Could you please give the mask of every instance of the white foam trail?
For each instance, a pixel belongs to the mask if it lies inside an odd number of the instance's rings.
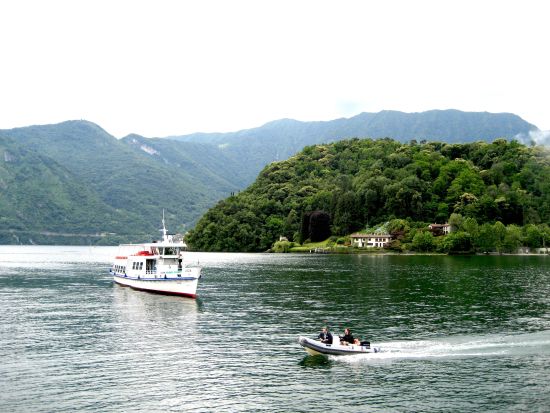
[[[508,335],[464,336],[443,337],[430,340],[404,341],[392,341],[373,344],[380,348],[380,352],[362,355],[344,356],[336,356],[331,359],[349,362],[374,361],[387,361],[405,359],[440,359],[449,358],[522,356],[531,355],[550,354],[550,331]]]

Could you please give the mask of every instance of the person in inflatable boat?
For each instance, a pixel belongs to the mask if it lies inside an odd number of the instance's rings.
[[[322,343],[327,344],[332,344],[333,340],[332,334],[329,331],[327,327],[323,327],[321,332],[318,337],[318,338]]]
[[[352,344],[361,345],[361,343],[359,339],[353,337],[349,328],[344,329],[344,336],[340,336],[341,344],[344,345]]]

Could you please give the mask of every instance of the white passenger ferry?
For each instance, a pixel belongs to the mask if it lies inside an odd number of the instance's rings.
[[[195,298],[198,282],[201,276],[201,268],[197,265],[185,265],[182,255],[185,248],[185,243],[174,241],[173,236],[167,233],[163,214],[162,225],[163,240],[157,242],[138,244],[120,244],[118,253],[110,270],[114,281],[118,284],[140,290],[164,294],[185,296]]]

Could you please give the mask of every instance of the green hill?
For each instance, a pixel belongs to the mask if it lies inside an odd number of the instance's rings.
[[[432,111],[419,114],[403,114],[399,112],[381,112],[377,114],[362,114],[352,118],[323,122],[274,121],[259,128],[227,134],[200,134],[178,139],[154,138],[131,135],[119,141],[97,125],[86,121],[69,121],[53,125],[32,126],[0,131],[0,243],[109,244],[147,239],[157,235],[162,208],[166,210],[166,218],[171,231],[184,232],[193,226],[206,211],[218,201],[245,188],[251,184],[265,165],[274,160],[287,159],[307,145],[340,140],[347,136],[366,136],[367,131],[377,132],[373,136],[395,135],[401,139],[447,135],[452,139],[466,140],[483,132],[487,137],[502,136],[511,137],[536,128],[512,114],[479,114],[454,111]],[[253,245],[266,245],[268,239],[261,241],[254,240]]]
[[[376,113],[362,113],[350,118],[344,118],[327,121],[315,121],[305,122],[289,119],[284,119],[270,122],[260,127],[228,133],[203,133],[173,137],[169,139],[210,144],[221,150],[229,158],[246,161],[242,166],[243,172],[248,179],[247,184],[252,183],[264,166],[272,162],[286,159],[309,145],[328,143],[355,137],[369,137],[375,139],[389,137],[401,142],[408,142],[414,139],[418,141],[425,140],[452,143],[465,143],[479,141],[491,142],[498,138],[512,139],[519,135],[528,135],[529,131],[538,130],[535,126],[525,121],[516,115],[507,113],[467,112],[455,110],[434,110],[418,113],[407,113],[395,111],[383,111]]]
[[[332,234],[345,235],[369,225],[375,225],[396,218],[427,222],[446,222],[452,212],[475,218],[479,223],[500,221],[504,224],[550,223],[550,167],[548,153],[541,147],[526,147],[514,141],[509,143],[502,138],[491,143],[479,142],[464,144],[430,143],[417,143],[403,144],[391,139],[371,140],[352,139],[325,145],[310,146],[290,159],[268,165],[247,190],[221,201],[204,215],[187,239],[194,249],[210,251],[265,251],[282,235],[300,242],[302,218],[316,210],[329,213]]]
[[[194,224],[204,211],[218,200],[244,185],[242,179],[234,176],[223,167],[231,164],[221,153],[207,145],[159,140],[147,140],[147,147],[144,138],[134,137],[118,140],[93,123],[82,121],[70,121],[55,125],[36,126],[0,131],[0,167],[3,190],[0,194],[0,242],[7,243],[89,243],[140,240],[157,235],[163,207],[171,230],[182,232]],[[220,165],[218,175],[212,165]],[[103,238],[91,234],[103,233]]]
[[[124,228],[121,224],[137,219],[137,217],[122,213],[106,205],[99,196],[70,171],[51,158],[29,149],[10,139],[0,137],[0,202],[0,244],[23,243],[83,243],[98,242],[101,238],[101,231],[124,233]],[[112,223],[110,227],[104,226],[107,222]]]

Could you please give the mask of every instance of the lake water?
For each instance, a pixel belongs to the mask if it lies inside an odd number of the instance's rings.
[[[204,269],[196,300],[140,292],[114,285],[107,271],[116,247],[0,247],[0,412],[177,412],[181,411],[228,412],[251,411],[299,412],[339,410],[358,412],[379,411],[477,411],[550,411],[550,257],[342,256],[318,255],[220,254],[188,253],[187,260],[200,261]],[[315,336],[324,323],[338,334],[348,325],[356,336],[366,337],[383,351],[377,354],[325,358],[308,356],[296,342],[299,335]]]

